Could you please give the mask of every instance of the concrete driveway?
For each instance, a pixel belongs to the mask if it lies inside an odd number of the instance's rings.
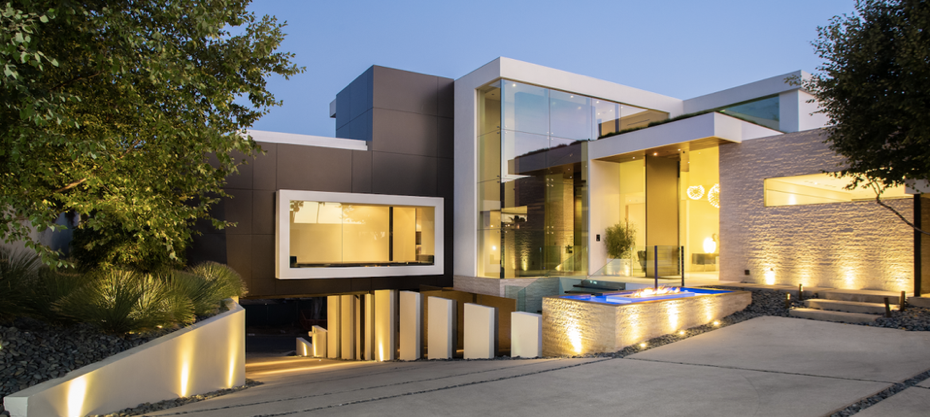
[[[247,367],[248,377],[266,384],[225,396],[164,411],[151,415],[226,416],[396,415],[411,416],[457,415],[514,415],[519,416],[612,415],[819,416],[828,414],[930,369],[930,334],[788,318],[761,317],[623,358],[552,359],[476,361],[427,361],[392,363],[351,362],[285,357],[252,360]],[[930,415],[930,381],[925,381],[862,411],[862,415]]]

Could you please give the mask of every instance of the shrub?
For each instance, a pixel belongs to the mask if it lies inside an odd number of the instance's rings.
[[[7,247],[0,247],[0,320],[8,320],[23,314],[26,307],[24,302],[29,286],[34,279],[40,264],[38,257],[29,252],[13,250]]]
[[[239,297],[246,295],[248,290],[240,275],[234,270],[226,265],[214,262],[204,262],[190,269],[191,273],[209,280],[221,283],[224,289],[224,295],[220,300],[234,296]]]
[[[619,223],[606,229],[605,244],[607,248],[608,256],[615,259],[623,258],[628,255],[635,242],[635,237],[636,233],[634,227],[628,223]]]
[[[209,316],[218,312],[221,300],[228,298],[224,283],[214,280],[210,280],[186,271],[175,271],[170,272],[166,277],[174,288],[178,292],[186,297],[191,301],[194,315],[201,317]]]
[[[188,324],[194,322],[193,306],[191,300],[182,294],[162,278],[155,275],[119,270],[94,271],[86,275],[91,280],[54,304],[61,314],[79,321],[92,324],[109,333],[142,332],[158,328],[172,326],[179,323]]]

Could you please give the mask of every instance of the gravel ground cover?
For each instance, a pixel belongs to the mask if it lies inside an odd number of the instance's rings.
[[[145,403],[133,408],[129,408],[113,413],[101,415],[90,415],[87,417],[125,417],[136,416],[181,406],[206,400],[242,390],[253,386],[262,385],[262,382],[246,379],[245,385],[214,391],[208,393],[167,400],[155,403]]]

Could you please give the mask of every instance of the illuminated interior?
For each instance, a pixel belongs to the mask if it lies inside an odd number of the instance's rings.
[[[827,173],[817,173],[808,175],[771,178],[764,180],[765,197],[765,206],[789,206],[874,200],[876,195],[872,188],[862,187],[847,191],[846,186],[852,181],[848,178],[840,178],[834,177]],[[887,189],[882,194],[882,199],[913,198],[906,193],[904,185]]]
[[[433,207],[400,206],[290,200],[290,262],[292,268],[406,265],[433,265],[435,256],[435,211]]]

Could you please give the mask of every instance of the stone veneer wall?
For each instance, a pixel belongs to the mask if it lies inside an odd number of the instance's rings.
[[[763,180],[767,178],[802,175],[838,170],[844,159],[834,153],[823,143],[825,132],[820,129],[751,140],[738,144],[720,145],[720,280],[815,286],[851,289],[912,290],[913,268],[913,230],[873,201],[773,207],[764,207]],[[907,218],[913,218],[913,202],[910,198],[887,201]]]
[[[546,297],[543,301],[543,356],[569,356],[618,351],[626,347],[660,336],[681,330],[709,323],[744,309],[751,303],[751,292],[737,291],[727,293],[630,304],[626,305],[604,304],[558,297]]]

